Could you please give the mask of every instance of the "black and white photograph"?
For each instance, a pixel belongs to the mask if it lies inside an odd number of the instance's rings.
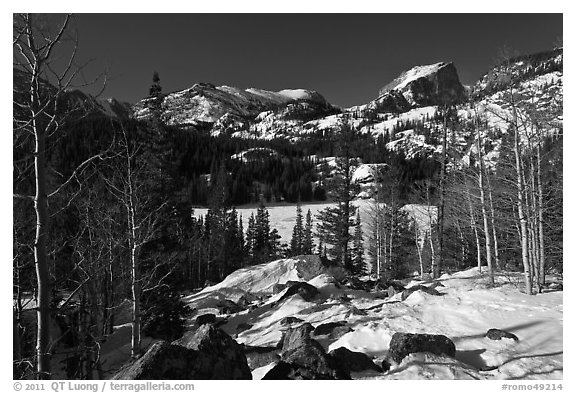
[[[292,12],[140,12],[136,7],[129,12],[13,13],[12,176],[12,375],[14,391],[201,390],[201,381],[214,380],[483,380],[500,381],[493,390],[522,390],[521,381],[528,381],[531,391],[564,389],[563,226],[563,13],[451,13],[332,12],[327,6],[322,13],[293,8]],[[259,392],[267,383],[251,382]]]

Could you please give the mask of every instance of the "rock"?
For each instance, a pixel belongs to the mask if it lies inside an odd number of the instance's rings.
[[[439,63],[435,64],[415,67],[403,73],[397,78],[382,88],[378,93],[378,97],[387,96],[393,91],[400,92],[408,103],[412,106],[424,106],[459,103],[466,97],[465,89],[459,80],[456,69],[452,63]],[[400,104],[405,104],[401,99]]]
[[[207,313],[209,314],[204,314],[197,317],[196,320],[196,324],[200,326],[206,324],[216,323],[216,315],[211,313]]]
[[[248,365],[251,370],[268,365],[268,364],[280,361],[279,349],[272,347],[250,347],[248,346],[244,349]]]
[[[502,330],[494,328],[488,330],[484,337],[486,337],[492,340],[501,340],[502,338],[506,338],[516,340],[514,341],[519,341],[518,337],[512,333]]]
[[[290,328],[283,332],[281,343],[281,347],[283,352],[293,349],[297,348],[301,345],[305,344],[311,340],[310,333],[314,331],[314,327],[310,323],[306,322],[299,326],[294,328]]]
[[[401,362],[403,358],[412,353],[423,352],[429,352],[438,355],[446,355],[450,357],[455,357],[456,351],[454,343],[447,337],[443,335],[417,334],[403,333],[396,332],[392,337],[389,348],[388,358],[397,363]]]
[[[376,284],[376,288],[382,290],[388,290],[391,286],[395,293],[405,290],[405,288],[401,283],[397,281],[392,280],[390,281],[381,281]]]
[[[165,341],[157,342],[141,357],[119,371],[112,379],[145,380],[173,380],[196,379],[224,380],[239,379],[253,379],[242,347],[224,332],[209,325],[203,325],[195,332],[189,332],[182,338],[171,344]]]
[[[428,294],[435,296],[440,296],[444,295],[436,290],[437,289],[427,287],[423,285],[416,285],[402,291],[402,297],[401,295],[402,300],[404,300],[410,296],[413,293],[419,290]]]
[[[216,375],[240,375],[245,376],[247,373],[251,375],[247,362],[243,346],[239,344],[227,334],[223,331],[209,324],[201,325],[195,332],[188,332],[181,338],[173,343],[180,345],[190,349],[202,352],[207,354],[206,367],[213,370]],[[238,378],[221,378],[224,379],[240,379]]]
[[[285,299],[289,297],[297,294],[301,296],[305,301],[310,301],[319,293],[317,288],[312,285],[305,282],[298,282],[291,285],[288,289],[277,302],[278,303]]]
[[[351,351],[345,347],[341,347],[329,352],[328,355],[332,357],[341,367],[349,372],[357,372],[367,370],[374,370],[380,372],[383,370],[378,366],[364,353]]]
[[[346,321],[339,321],[337,322],[331,322],[319,325],[314,329],[313,334],[313,335],[317,336],[331,334],[334,329],[338,327],[342,327],[346,325]]]
[[[296,317],[290,316],[286,317],[284,317],[280,322],[281,325],[284,326],[290,325],[298,323],[305,322],[301,319]]]
[[[236,329],[236,333],[240,333],[247,330],[251,329],[253,325],[251,324],[245,323],[241,323],[237,325]]]
[[[273,294],[277,294],[281,292],[286,288],[286,284],[277,283],[275,284],[274,284],[272,288],[273,292]]]
[[[300,326],[288,329],[284,334],[282,342],[281,357],[282,361],[290,365],[290,369],[282,365],[277,367],[288,373],[289,379],[350,379],[349,373],[337,364],[333,358],[327,355],[322,346],[315,340],[310,337],[310,334],[314,329],[310,323],[305,323]]]
[[[384,359],[382,362],[381,366],[382,372],[386,372],[390,370],[391,365],[387,359]]]
[[[245,309],[244,308],[239,306],[238,304],[228,299],[225,299],[217,303],[216,307],[220,310],[221,314],[231,314],[240,312]]]

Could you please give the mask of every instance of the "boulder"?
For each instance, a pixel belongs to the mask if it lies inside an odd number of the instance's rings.
[[[446,355],[450,357],[455,357],[456,351],[454,343],[447,337],[443,335],[419,334],[404,333],[396,332],[392,337],[389,347],[388,358],[397,363],[401,362],[403,358],[412,353],[427,352],[439,355]]]
[[[276,366],[288,374],[289,379],[350,379],[349,373],[337,364],[331,356],[327,355],[323,347],[315,340],[310,337],[310,334],[314,329],[310,323],[305,323],[300,326],[286,330],[282,339],[281,360],[290,365],[290,369],[284,365]],[[279,370],[275,370],[272,375],[277,375]]]
[[[253,370],[260,367],[266,366],[266,365],[280,361],[279,349],[272,347],[254,347],[246,346],[244,350],[249,368]]]
[[[437,289],[426,287],[428,286],[420,285],[416,285],[402,291],[402,297],[401,295],[402,300],[404,300],[410,296],[413,293],[417,291],[421,291],[434,296],[440,296],[444,295],[436,290]]]
[[[278,301],[279,302],[287,298],[297,294],[301,296],[305,301],[309,301],[313,300],[315,296],[319,293],[317,288],[312,285],[305,282],[297,282],[290,285],[288,289],[281,297]]]
[[[364,353],[352,351],[344,347],[341,347],[329,352],[328,355],[332,357],[340,367],[349,372],[358,372],[366,370],[372,370],[381,372],[382,368],[378,366]]]
[[[216,306],[220,311],[221,314],[232,314],[240,312],[244,310],[244,308],[240,306],[236,303],[228,299],[221,300]]]
[[[494,328],[488,330],[484,337],[486,337],[492,340],[500,340],[503,338],[512,339],[516,341],[519,341],[518,337],[512,333],[502,330]]]
[[[250,374],[250,370],[248,366],[243,346],[239,344],[227,334],[223,331],[209,324],[201,325],[195,332],[188,332],[181,338],[175,341],[174,344],[181,345],[189,349],[195,350],[207,354],[206,367],[213,370],[215,375],[243,375]],[[238,378],[211,378],[214,379],[240,379]]]
[[[200,325],[199,326],[206,324],[211,324],[216,322],[216,315],[211,313],[207,313],[209,314],[204,314],[197,317],[196,320],[196,325]]]
[[[247,330],[251,329],[254,326],[251,324],[247,323],[243,322],[243,323],[238,324],[236,328],[236,333],[240,333]]]
[[[301,319],[296,317],[290,316],[286,317],[284,317],[280,322],[281,325],[284,326],[290,325],[298,323],[305,322]]]
[[[333,332],[334,329],[339,327],[343,327],[347,324],[346,321],[339,321],[335,322],[331,322],[323,324],[318,325],[314,330],[313,333],[314,336],[327,335]]]
[[[189,332],[182,338],[171,344],[164,341],[157,342],[140,358],[121,369],[112,379],[144,380],[190,380],[195,379],[220,380],[253,379],[242,347],[224,332],[209,325],[203,325],[195,332]]]

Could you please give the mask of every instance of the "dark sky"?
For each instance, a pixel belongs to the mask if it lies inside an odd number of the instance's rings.
[[[379,88],[410,67],[442,61],[454,62],[463,84],[471,84],[494,63],[500,50],[504,45],[523,54],[551,49],[562,35],[562,14],[248,14],[77,14],[76,23],[80,40],[79,59],[95,58],[87,73],[107,67],[112,78],[103,96],[133,102],[147,95],[154,69],[159,72],[164,92],[184,89],[199,81],[244,88],[253,87],[276,91],[287,88],[304,88],[318,91],[334,104],[344,106],[363,104],[374,98]]]

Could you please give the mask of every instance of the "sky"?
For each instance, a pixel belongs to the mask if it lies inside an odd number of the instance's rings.
[[[402,72],[414,66],[441,62],[454,62],[463,84],[472,84],[496,62],[501,49],[505,46],[521,54],[550,50],[562,37],[562,14],[378,14],[76,14],[75,26],[79,37],[78,61],[94,60],[86,70],[88,77],[106,69],[109,79],[103,96],[133,103],[147,95],[154,71],[158,71],[164,93],[188,88],[199,81],[245,88],[252,87],[275,91],[298,88],[316,90],[333,104],[344,107],[363,104],[375,98],[379,89]]]

